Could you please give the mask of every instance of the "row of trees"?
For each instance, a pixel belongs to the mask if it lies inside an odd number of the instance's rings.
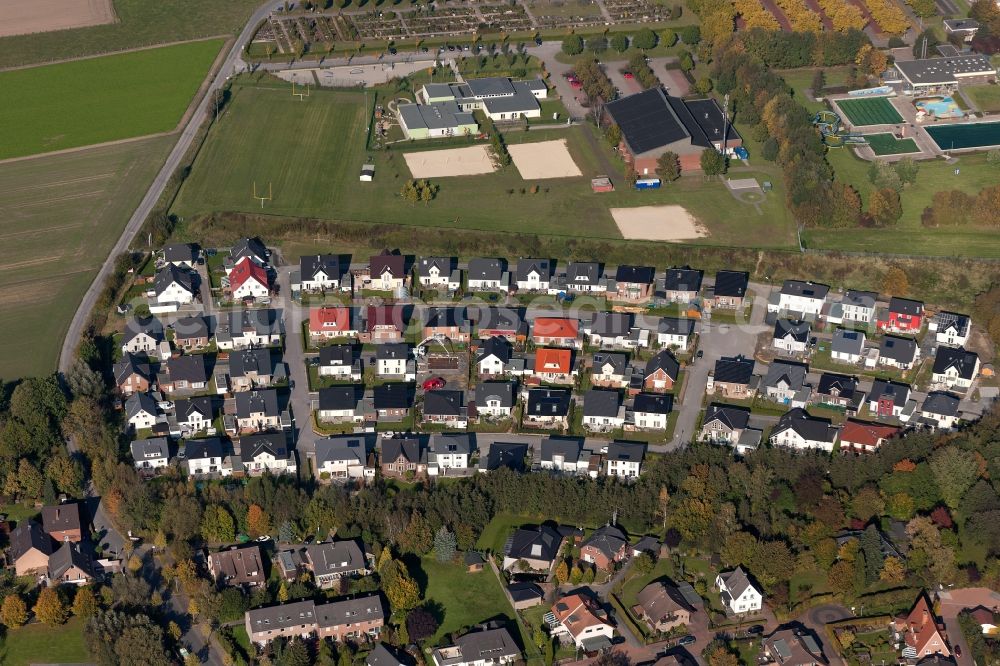
[[[829,66],[853,63],[862,46],[870,43],[866,35],[859,30],[812,32],[776,32],[756,29],[741,32],[739,38],[748,53],[757,58],[769,67],[778,69],[812,66]]]
[[[659,35],[648,28],[641,28],[634,34],[630,36],[623,33],[615,33],[608,37],[606,31],[603,35],[590,37],[585,40],[581,35],[574,33],[565,37],[562,42],[562,51],[567,55],[574,56],[582,54],[585,49],[596,54],[600,54],[606,51],[609,47],[619,53],[625,52],[630,46],[644,51],[655,48],[660,42],[666,46],[673,46],[678,41],[678,33],[668,28],[662,31]]]
[[[843,0],[817,0],[820,7],[831,22],[834,29],[838,31],[857,30],[863,30],[868,21],[859,7]]]
[[[793,30],[799,32],[812,32],[817,33],[823,31],[823,24],[818,14],[811,10],[803,0],[776,0],[776,2],[783,12],[789,21]]]
[[[1000,227],[1000,185],[993,185],[985,188],[975,195],[958,190],[948,190],[935,193],[930,206],[925,209],[922,216],[923,225],[932,227],[953,226],[979,226],[995,228]]]
[[[742,18],[747,28],[758,28],[775,31],[779,31],[781,27],[779,23],[772,13],[768,10],[757,0],[733,0],[733,5],[736,11]]]
[[[649,66],[643,53],[637,53],[629,59],[629,70],[640,84],[644,90],[655,87],[660,85],[660,82]]]
[[[584,91],[591,100],[598,100],[611,101],[614,97],[614,87],[597,61],[592,58],[585,58],[578,59],[575,65],[575,73]]]
[[[901,36],[911,27],[904,11],[891,0],[864,0],[871,16],[883,33],[895,36]]]

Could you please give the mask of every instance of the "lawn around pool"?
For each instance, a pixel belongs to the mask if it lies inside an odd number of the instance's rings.
[[[39,623],[35,623],[12,630],[8,629],[5,636],[0,640],[0,664],[7,666],[26,666],[30,664],[47,663],[53,664],[66,663],[84,663],[91,659],[84,640],[82,619],[75,617],[62,626],[52,627]]]
[[[981,112],[995,112],[1000,111],[1000,86],[994,84],[992,85],[966,86],[962,90],[972,101]]]
[[[23,156],[170,131],[174,130],[204,79],[224,42],[221,38],[30,68],[0,72],[0,90],[4,90],[4,102],[0,107],[0,127],[17,129],[6,133],[6,140],[0,144],[0,159]]]

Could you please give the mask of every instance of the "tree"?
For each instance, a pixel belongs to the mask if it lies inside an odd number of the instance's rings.
[[[642,552],[633,559],[632,569],[639,575],[646,575],[652,572],[656,563],[652,555],[647,552]]]
[[[899,194],[896,190],[889,188],[883,188],[872,193],[869,203],[869,211],[872,218],[878,226],[890,226],[899,220],[902,214],[902,208]]]
[[[230,543],[235,540],[235,526],[231,514],[222,506],[215,504],[211,504],[205,507],[200,528],[200,533],[205,540],[211,543]]]
[[[772,137],[768,137],[762,144],[761,155],[766,161],[775,162],[779,154],[779,144],[777,140]]]
[[[28,616],[26,604],[20,596],[16,594],[8,594],[4,599],[2,605],[0,605],[0,622],[7,627],[11,629],[17,628],[23,625],[27,620]]]
[[[826,79],[824,70],[818,68],[814,73],[811,84],[811,89],[814,97],[818,97],[821,96],[826,84]]]
[[[713,148],[707,148],[702,151],[700,158],[700,165],[705,175],[713,176],[725,173],[727,166],[727,161],[725,156]]]
[[[678,155],[671,151],[666,151],[658,158],[656,172],[659,177],[666,181],[673,181],[680,177],[681,169]]]
[[[905,185],[915,184],[919,170],[919,164],[911,158],[907,157],[896,162],[894,168],[901,182]]]
[[[434,540],[434,547],[436,558],[439,562],[450,562],[454,559],[457,548],[457,544],[455,534],[449,531],[446,526],[442,525],[435,535]]]
[[[884,559],[882,570],[879,576],[880,580],[892,584],[897,584],[902,583],[905,579],[906,571],[905,567],[900,559],[893,556]]]
[[[66,622],[68,617],[68,613],[62,601],[56,588],[52,587],[43,588],[33,609],[35,616],[43,623],[52,626],[60,625]]]
[[[831,589],[838,594],[845,595],[850,594],[854,588],[854,567],[852,562],[842,560],[837,562],[830,568],[827,578],[827,582]]]
[[[560,560],[560,561],[555,570],[555,578],[560,585],[566,584],[569,578],[569,567],[566,560]]]
[[[976,482],[980,474],[978,460],[974,454],[954,446],[947,446],[935,452],[930,459],[930,466],[945,503],[952,509],[958,508],[965,492]]]
[[[418,607],[409,612],[406,617],[406,626],[410,641],[414,642],[418,642],[434,635],[438,628],[438,623],[433,614],[424,608]]]
[[[882,281],[882,292],[896,296],[904,296],[908,294],[910,289],[907,276],[901,267],[891,267],[886,273]]]
[[[643,50],[648,50],[654,48],[657,44],[657,35],[650,28],[642,28],[633,35],[632,41],[632,45],[636,48]]]
[[[683,51],[679,57],[679,65],[682,71],[689,72],[694,69],[694,62],[693,57],[691,53],[687,51]]]
[[[707,660],[709,666],[739,666],[739,661],[736,656],[724,647],[720,645],[712,650],[709,654]]]
[[[678,40],[678,35],[676,31],[670,28],[667,28],[660,32],[659,43],[666,47],[670,47],[676,44]]]
[[[277,598],[279,602],[284,603],[289,600],[289,592],[286,583],[283,579],[279,586],[277,594]]]
[[[172,620],[168,622],[167,629],[167,634],[171,636],[174,641],[179,641],[183,633],[180,627],[175,621]]]
[[[708,94],[713,88],[713,80],[709,77],[705,76],[698,79],[696,83],[696,88],[700,94]]]
[[[853,516],[866,523],[873,518],[877,518],[881,516],[885,509],[885,503],[877,489],[871,486],[866,486],[856,493],[851,502],[851,511]]]
[[[570,573],[570,583],[574,585],[579,585],[582,581],[583,573],[579,566],[572,566]]]
[[[584,49],[583,39],[578,34],[571,34],[564,38],[562,44],[562,50],[566,55],[573,56],[581,54]]]
[[[881,538],[877,529],[874,525],[868,525],[859,538],[861,552],[864,558],[865,574],[864,573],[866,585],[870,585],[879,579],[883,564],[884,559],[881,547]]]
[[[610,48],[619,53],[623,53],[628,49],[629,43],[627,36],[622,33],[616,33],[611,36],[609,42]]]
[[[394,560],[386,566],[385,571],[382,575],[384,592],[394,610],[408,610],[416,606],[419,601],[420,595],[419,587],[410,575],[405,565],[400,560]]]
[[[78,588],[73,601],[72,611],[75,616],[86,619],[94,615],[97,610],[97,603],[96,598],[92,590],[88,585]]]
[[[280,655],[279,662],[282,666],[309,666],[312,662],[307,646],[300,637],[293,637],[285,646]]]
[[[247,528],[250,536],[253,537],[263,536],[269,533],[271,529],[270,518],[266,512],[257,504],[252,504],[248,507],[247,514]]]
[[[696,46],[701,40],[700,27],[696,25],[687,25],[678,28],[678,34],[681,40],[685,45],[692,46]]]

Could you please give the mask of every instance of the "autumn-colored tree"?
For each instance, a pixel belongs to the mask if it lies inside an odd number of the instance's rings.
[[[555,578],[560,585],[566,584],[569,578],[569,568],[566,560],[560,560],[560,561],[555,570]]]
[[[888,59],[885,54],[870,44],[864,44],[856,55],[855,62],[861,70],[863,72],[868,75],[877,76],[884,72],[888,64]]]
[[[980,191],[976,198],[976,202],[974,210],[974,217],[977,224],[994,227],[1000,226],[1000,185],[993,185]]]
[[[709,654],[707,659],[709,666],[739,666],[739,661],[736,656],[724,647],[722,646],[717,647]]]
[[[0,621],[7,627],[11,629],[17,628],[21,626],[27,621],[28,615],[26,604],[22,598],[16,594],[9,594],[4,599],[2,605],[0,605]]]
[[[394,560],[389,564],[385,566],[385,572],[382,576],[383,590],[391,605],[394,610],[410,610],[419,603],[420,597],[419,587],[411,576],[404,563],[398,560]]]
[[[265,535],[269,533],[271,528],[270,522],[270,518],[266,512],[257,504],[250,504],[247,511],[247,528],[251,537],[257,537]]]
[[[78,588],[73,600],[72,611],[75,616],[84,618],[88,618],[94,615],[97,610],[97,603],[96,598],[92,590],[88,585]]]
[[[871,486],[866,486],[856,493],[851,502],[851,508],[853,516],[866,523],[873,518],[876,518],[882,515],[885,509],[885,503],[881,495],[878,490]]]
[[[129,557],[127,563],[127,567],[130,572],[134,574],[141,570],[143,565],[142,560],[137,555],[133,555]]]
[[[280,584],[278,589],[277,596],[279,602],[284,603],[289,600],[289,594],[287,586],[283,579]]]
[[[893,465],[893,472],[903,472],[905,473],[912,472],[916,469],[916,464],[911,460],[907,458],[901,460]]]
[[[896,190],[889,188],[883,188],[877,190],[871,194],[869,202],[869,212],[874,222],[879,226],[889,226],[897,222],[900,218],[902,214],[902,206],[899,194]]]
[[[898,520],[907,521],[913,517],[915,510],[915,503],[912,497],[908,493],[900,492],[889,496],[886,506],[886,510],[890,516]]]
[[[852,562],[842,560],[837,562],[830,568],[827,578],[827,582],[830,588],[835,592],[842,595],[850,594],[854,588],[854,567]]]
[[[662,518],[662,528],[666,529],[667,520],[668,516],[670,499],[670,495],[666,485],[661,485],[658,494],[656,511],[658,516]]]
[[[172,620],[168,622],[167,630],[167,634],[169,635],[176,641],[180,640],[183,632],[179,626],[175,621]]]
[[[894,266],[887,271],[882,281],[882,291],[892,296],[904,296],[908,294],[910,290],[907,274],[900,267]]]
[[[731,567],[742,565],[748,566],[752,558],[757,545],[757,540],[752,534],[742,531],[738,531],[730,536],[723,544],[720,553],[722,561],[726,566]]]
[[[880,574],[880,580],[887,583],[894,584],[902,583],[905,578],[906,572],[905,566],[900,559],[893,556],[888,556],[884,561],[882,570]]]
[[[52,626],[60,625],[65,623],[68,617],[68,612],[60,597],[57,589],[53,587],[45,587],[41,591],[34,607],[33,611],[38,620],[45,624]]]

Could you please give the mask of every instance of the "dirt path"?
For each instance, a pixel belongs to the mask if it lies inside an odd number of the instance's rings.
[[[784,32],[793,32],[792,27],[789,20],[773,0],[761,0],[762,6],[770,12],[775,18]]]
[[[833,25],[832,21],[823,11],[816,0],[805,0],[805,4],[820,17],[820,18],[825,30],[829,31],[833,30]]]

